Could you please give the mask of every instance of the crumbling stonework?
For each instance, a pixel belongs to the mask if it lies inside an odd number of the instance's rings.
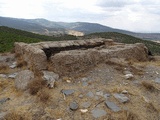
[[[20,43],[15,43],[15,53],[20,55],[21,56],[23,61],[27,62],[28,68],[34,71],[35,70],[50,70],[61,75],[67,75],[75,73],[82,72],[100,63],[104,62],[108,59],[113,58],[122,58],[136,60],[140,61],[144,61],[148,60],[148,51],[144,44],[139,43],[135,44],[128,44],[116,43],[109,39],[104,39],[100,38],[98,39],[76,40],[69,41],[47,42],[34,43],[30,44]]]

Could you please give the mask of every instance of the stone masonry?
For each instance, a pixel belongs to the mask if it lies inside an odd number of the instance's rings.
[[[49,70],[59,74],[60,75],[67,75],[74,74],[85,71],[86,70],[100,63],[102,63],[111,58],[119,58],[130,59],[138,61],[144,61],[148,60],[148,50],[145,45],[140,43],[132,44],[128,44],[116,43],[110,39],[106,39],[98,38],[96,39],[77,40],[67,41],[60,41],[52,42],[54,41],[43,42],[28,44],[20,42],[16,42],[15,45],[15,52],[17,56],[21,57],[20,61],[21,60],[26,62],[29,69],[33,70]]]

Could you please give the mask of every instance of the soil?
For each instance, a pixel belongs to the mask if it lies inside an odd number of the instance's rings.
[[[56,83],[56,88],[50,89],[45,86],[35,95],[30,95],[29,90],[23,91],[18,91],[15,87],[14,83],[14,79],[0,77],[0,119],[9,119],[16,120],[20,119],[31,120],[160,120],[160,83],[156,82],[156,79],[160,79],[160,59],[144,62],[125,61],[124,59],[111,59],[110,61],[106,61],[106,63],[100,64],[90,69],[84,73],[79,74],[77,73],[70,77],[68,76],[60,76],[60,79]],[[0,62],[9,66],[6,68],[0,66],[0,74],[8,75],[23,70],[28,68],[24,66],[18,68],[14,68],[12,69],[8,67],[15,61],[14,54],[8,53],[0,55]],[[112,111],[105,103],[106,101],[110,101],[114,103],[121,109],[117,112]],[[115,93],[119,94],[123,94],[129,99],[127,102],[123,103],[114,97]],[[75,91],[68,95],[63,94],[62,90],[73,90]],[[70,103],[76,103],[76,109],[70,109]],[[130,78],[125,78],[127,74],[131,74],[134,76]],[[1,102],[1,100],[6,98],[7,100],[5,102]]]

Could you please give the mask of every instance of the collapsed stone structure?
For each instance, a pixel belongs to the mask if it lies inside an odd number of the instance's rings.
[[[110,39],[106,39],[99,38],[95,39],[78,40],[66,41],[58,41],[54,42],[52,41],[36,43],[28,44],[20,42],[16,42],[15,45],[15,53],[18,54],[21,58],[21,60],[27,62],[27,64],[28,68],[34,71],[35,70],[45,70],[54,71],[54,72],[59,74],[60,75],[68,75],[77,73],[82,72],[100,63],[102,63],[111,58],[120,58],[136,60],[140,61],[144,61],[148,60],[148,50],[145,45],[140,43],[132,44],[127,44],[117,43]]]

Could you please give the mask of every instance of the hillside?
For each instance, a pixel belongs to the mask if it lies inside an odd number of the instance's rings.
[[[10,28],[2,26],[0,26],[0,52],[6,52],[12,50],[14,42],[21,42],[30,43],[44,41],[52,41],[68,39],[75,39],[77,38],[71,35],[64,35],[60,37],[50,36],[48,36],[36,34],[29,32],[24,31],[15,29],[14,28]]]
[[[119,29],[114,28],[102,25],[97,23],[79,22],[73,22],[69,23],[65,22],[57,22],[51,21],[44,19],[21,19],[4,17],[0,17],[0,26],[5,26],[14,28],[31,32],[40,34],[52,36],[53,35],[67,34],[71,33],[67,31],[82,32],[82,34],[88,34],[98,32],[116,32],[131,35],[135,37],[142,38],[140,39],[156,40],[160,40],[160,33],[137,33],[125,30]]]
[[[30,43],[44,41],[50,41],[67,40],[73,40],[85,38],[95,38],[100,37],[110,39],[112,39],[117,42],[128,43],[138,43],[136,42],[144,43],[154,55],[160,55],[160,44],[150,41],[140,39],[133,37],[129,35],[113,32],[94,33],[92,34],[86,35],[82,37],[78,37],[70,35],[54,36],[48,36],[36,34],[20,30],[15,29],[2,26],[0,28],[0,52],[3,52],[10,51],[13,47],[14,42],[23,42]]]
[[[160,120],[160,57],[152,55],[153,61],[149,61],[148,55],[145,51],[145,46],[141,44],[124,45],[112,42],[107,40],[102,39],[96,40],[91,39],[87,42],[82,40],[70,42],[63,41],[62,44],[57,44],[60,42],[53,43],[55,46],[63,49],[55,49],[59,51],[54,51],[54,48],[51,42],[48,42],[38,44],[27,45],[24,47],[19,45],[15,47],[15,53],[10,53],[0,54],[0,103],[1,107],[0,112],[0,120]],[[39,51],[38,45],[43,44],[47,47],[47,43],[50,45],[51,49],[46,49],[52,52],[52,55],[48,61],[43,52],[35,52],[35,49]],[[80,46],[84,49],[78,49],[74,46]],[[86,45],[90,46],[90,49],[85,49]],[[67,46],[72,46],[73,50],[72,50]]]

